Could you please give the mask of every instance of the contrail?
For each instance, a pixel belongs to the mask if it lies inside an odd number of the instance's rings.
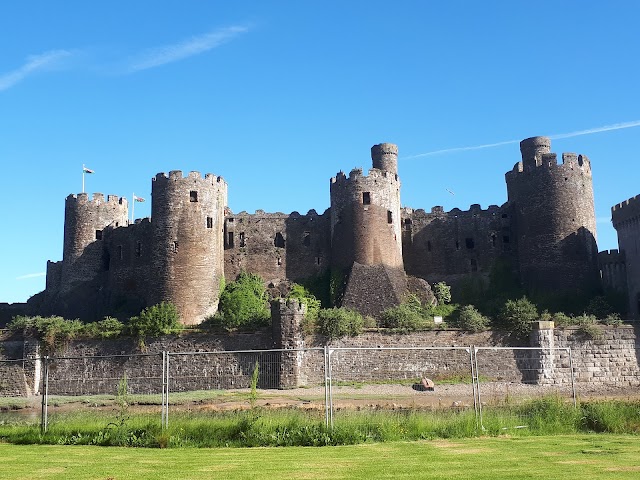
[[[566,133],[549,135],[549,139],[562,139],[616,130],[631,128],[640,126],[640,120],[620,123]],[[473,146],[449,148],[403,157],[401,159],[411,159],[429,156],[433,156],[443,154],[466,151],[478,150],[506,145],[519,143],[521,140],[510,140],[500,142]]]
[[[41,272],[37,273],[27,274],[16,277],[16,280],[21,280],[46,276],[46,272]]]

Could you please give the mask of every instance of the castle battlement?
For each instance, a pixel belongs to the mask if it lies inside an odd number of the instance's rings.
[[[399,183],[398,175],[394,173],[376,168],[371,168],[366,176],[364,173],[362,168],[355,168],[350,171],[348,178],[341,170],[335,177],[331,177],[331,184],[347,184],[350,182],[355,182],[366,181],[370,179],[374,181],[380,179],[390,180],[392,183],[397,182]]]
[[[640,195],[636,195],[618,204],[614,205],[611,209],[612,220],[614,227],[621,222],[640,217]]]
[[[625,253],[621,252],[617,249],[613,249],[609,250],[605,250],[598,253],[598,264],[601,266],[609,264],[625,263]]]
[[[203,178],[201,173],[197,171],[191,171],[184,177],[182,170],[171,170],[168,175],[164,172],[157,173],[155,177],[152,178],[152,182],[166,182],[169,180],[177,181],[192,180],[203,180],[212,185],[218,183],[227,185],[223,177],[210,173],[206,173]]]
[[[427,212],[423,209],[416,209],[414,210],[407,207],[403,208],[403,216],[413,216],[426,218],[431,217],[464,217],[487,216],[495,216],[501,211],[501,207],[495,205],[491,205],[486,209],[482,209],[481,204],[472,204],[468,210],[462,210],[456,207],[445,213],[443,206],[436,206],[432,207],[430,212]]]
[[[532,137],[521,141],[520,146],[522,160],[514,165],[513,169],[506,174],[507,179],[515,174],[524,172],[535,171],[541,167],[547,167],[550,172],[561,172],[565,175],[570,175],[569,170],[574,170],[578,169],[581,173],[591,173],[591,166],[590,161],[587,156],[570,152],[561,154],[562,163],[558,163],[558,154],[550,152],[551,142],[548,137]]]
[[[102,193],[93,193],[92,197],[90,200],[88,193],[80,193],[78,194],[71,194],[67,196],[66,201],[68,203],[86,204],[93,203],[97,205],[106,203],[124,205],[128,204],[126,197],[120,197],[116,195],[107,195],[107,200],[105,203],[104,194]]]

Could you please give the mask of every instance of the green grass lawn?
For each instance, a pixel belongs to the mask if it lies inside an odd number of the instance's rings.
[[[225,478],[310,479],[320,478],[337,479],[420,478],[443,479],[510,479],[517,478],[540,479],[635,479],[640,477],[640,437],[631,435],[584,434],[537,437],[509,437],[379,443],[350,446],[322,447],[183,449],[139,449],[115,447],[20,445],[0,444],[0,478],[7,480],[28,479],[120,480],[125,479],[206,479]]]

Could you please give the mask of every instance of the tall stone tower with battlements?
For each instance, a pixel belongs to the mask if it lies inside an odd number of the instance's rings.
[[[358,169],[352,170],[348,178],[341,172],[331,180],[331,232],[332,266],[345,272],[347,279],[342,305],[353,308],[357,305],[360,310],[373,315],[392,305],[399,303],[400,297],[407,288],[403,265],[400,208],[400,182],[397,172],[397,145],[387,143],[372,146],[371,153],[373,167],[366,176]]]
[[[517,234],[518,263],[521,281],[528,291],[534,293],[552,293],[561,292],[591,295],[599,286],[597,263],[596,226],[592,181],[591,164],[586,156],[569,153],[562,153],[562,164],[558,163],[556,154],[550,152],[550,139],[546,137],[534,137],[523,140],[520,144],[522,158],[506,176],[508,199],[514,218],[513,228]]]
[[[623,272],[626,277],[622,283],[626,286],[629,304],[629,314],[634,318],[640,318],[640,194],[625,201],[611,207],[612,221],[613,225],[617,232],[620,255],[623,255]]]
[[[199,172],[191,172],[184,178],[181,171],[171,171],[168,176],[159,173],[152,181],[152,246],[151,269],[154,279],[150,297],[150,305],[169,300],[176,305],[186,324],[199,323],[207,316],[216,312],[221,282],[224,275],[224,215],[227,204],[227,183],[220,177],[208,173],[203,179]]]
[[[116,227],[128,225],[128,203],[126,198],[113,195],[108,195],[105,202],[104,195],[96,192],[91,200],[85,192],[77,195],[69,195],[65,202],[65,215],[63,257],[60,284],[61,292],[69,291],[76,283],[93,279],[103,268],[103,250],[101,244],[104,229],[111,225]]]

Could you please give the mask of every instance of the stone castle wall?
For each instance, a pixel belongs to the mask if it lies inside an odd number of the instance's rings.
[[[432,283],[443,281],[455,286],[461,278],[468,278],[469,274],[488,275],[495,263],[502,258],[511,260],[516,258],[516,240],[512,232],[510,210],[507,205],[500,207],[493,205],[484,210],[478,205],[472,205],[469,210],[463,211],[456,208],[446,213],[441,207],[432,207],[430,214],[421,209],[415,210],[405,208],[402,213],[403,233],[403,252],[405,269],[408,274],[423,278]]]
[[[290,214],[277,213],[271,214],[259,211],[254,214],[243,212],[238,214],[228,213],[225,219],[225,261],[224,270],[227,281],[233,281],[242,270],[258,274],[267,281],[286,278],[296,282],[320,275],[328,269],[331,263],[331,252],[329,232],[329,216],[327,212],[321,215],[312,210],[305,215],[294,212]]]
[[[611,211],[613,225],[617,232],[620,252],[624,252],[625,260],[626,279],[629,304],[629,313],[636,318],[640,318],[640,194],[612,207]]]

